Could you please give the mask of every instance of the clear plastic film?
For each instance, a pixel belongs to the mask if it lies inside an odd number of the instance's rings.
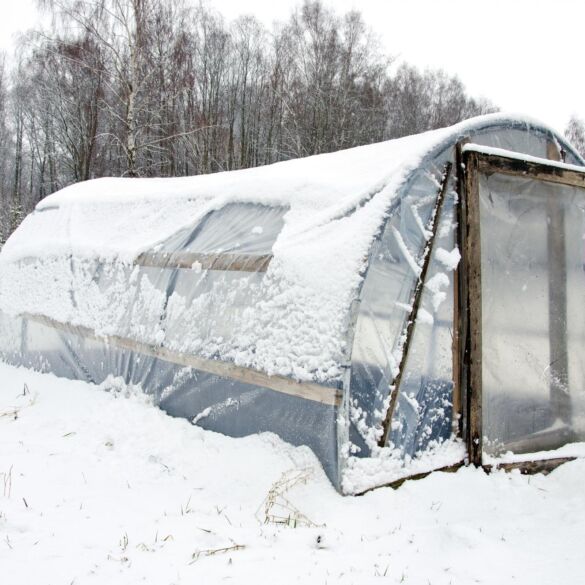
[[[482,279],[482,378],[484,451],[492,456],[507,451],[521,453],[556,448],[567,442],[585,439],[585,361],[583,350],[585,343],[585,190],[517,177],[494,174],[480,177],[481,263]]]
[[[160,250],[168,252],[179,250],[208,254],[212,253],[269,254],[284,224],[283,218],[288,209],[281,206],[273,207],[248,203],[234,203],[210,212],[193,228],[182,230],[159,246]]]
[[[453,432],[453,355],[452,346],[454,331],[454,308],[453,303],[454,271],[461,256],[456,248],[454,207],[456,196],[453,177],[449,184],[436,234],[431,258],[422,294],[415,328],[410,343],[408,357],[404,366],[397,400],[392,419],[388,445],[403,458],[416,456],[429,448],[449,439]]]
[[[454,163],[455,149],[450,146],[414,175],[390,213],[386,226],[372,249],[369,268],[361,293],[353,346],[349,401],[349,444],[343,451],[350,456],[367,457],[376,452],[381,433],[382,423],[392,392],[398,392],[387,445],[393,459],[401,460],[404,467],[399,475],[409,475],[409,462],[454,437],[457,413],[453,412],[453,393],[454,279],[460,253],[456,246],[455,205],[457,201],[455,171],[451,176],[437,230],[416,324],[409,342],[409,356],[405,364],[399,390],[393,387],[405,342],[404,334],[414,298],[414,291],[422,263],[422,253],[431,234],[427,228],[436,200],[445,163],[449,161]],[[548,135],[527,125],[521,128],[485,128],[469,137],[460,137],[485,146],[506,149],[533,156],[546,157]]]
[[[381,426],[387,410],[393,382],[398,372],[404,342],[403,333],[412,308],[414,290],[420,275],[423,253],[428,240],[433,234],[428,230],[449,155],[445,153],[426,168],[419,171],[410,188],[391,211],[390,217],[379,240],[374,246],[366,279],[362,290],[353,348],[350,388],[350,454],[361,456],[370,454],[376,447],[381,435]]]

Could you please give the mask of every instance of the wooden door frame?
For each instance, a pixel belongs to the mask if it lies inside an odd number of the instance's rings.
[[[458,243],[462,256],[457,276],[455,312],[458,329],[454,345],[454,361],[456,365],[454,396],[459,398],[462,420],[461,433],[467,444],[469,462],[477,466],[482,466],[483,437],[482,428],[482,308],[481,285],[481,238],[479,184],[479,175],[501,174],[585,189],[585,168],[581,169],[552,160],[540,159],[506,151],[467,144],[457,146],[457,169],[461,170],[459,186],[458,224],[459,228]],[[550,158],[561,159],[558,151],[549,146],[548,153]],[[525,462],[533,468],[537,462]]]

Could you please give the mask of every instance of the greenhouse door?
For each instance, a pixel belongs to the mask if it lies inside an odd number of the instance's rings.
[[[460,282],[463,349],[460,374],[464,401],[464,417],[470,460],[477,465],[500,461],[504,455],[509,461],[538,460],[555,457],[549,452],[568,443],[585,439],[585,170],[541,159],[522,160],[522,155],[500,151],[495,154],[468,145],[463,152],[465,196],[461,212],[463,261]]]

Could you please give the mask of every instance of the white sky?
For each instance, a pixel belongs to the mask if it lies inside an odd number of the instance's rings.
[[[325,0],[326,4],[341,12],[356,8],[361,11],[366,22],[378,33],[387,52],[420,67],[440,67],[453,74],[458,74],[473,96],[485,96],[505,110],[534,116],[562,131],[572,113],[585,119],[585,77],[581,72],[580,60],[585,53],[585,0],[491,0],[487,2],[467,0]],[[285,20],[294,6],[301,2],[295,0],[207,0],[230,20],[244,13],[252,13],[269,26],[273,20]],[[34,26],[37,18],[33,0],[19,0],[10,11],[4,11],[0,20],[0,48],[10,50],[15,33]]]

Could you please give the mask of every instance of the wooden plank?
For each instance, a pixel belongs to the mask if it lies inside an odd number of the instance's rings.
[[[173,268],[207,270],[236,271],[251,272],[265,272],[273,257],[271,254],[258,255],[244,254],[204,254],[192,252],[179,251],[170,253],[158,252],[146,252],[137,257],[134,263],[138,266],[164,268]]]
[[[564,445],[577,441],[578,437],[572,428],[568,425],[561,426],[531,434],[526,437],[518,438],[512,441],[507,441],[502,447],[502,451],[510,451],[517,454],[527,453],[531,453],[556,449]]]
[[[548,474],[563,464],[578,459],[575,457],[565,457],[561,458],[556,458],[519,462],[507,463],[503,463],[495,465],[484,465],[483,469],[488,473],[494,470],[503,470],[505,471],[520,470],[521,474],[526,475],[531,475],[539,473],[546,475]]]
[[[499,155],[478,152],[471,150],[466,150],[464,154],[466,159],[468,154],[476,157],[478,172],[488,174],[499,173],[534,179],[551,183],[577,187],[581,188],[585,188],[585,169],[581,172],[576,170],[568,169],[555,165],[550,165],[543,163],[519,159],[498,154]]]
[[[468,322],[466,340],[465,360],[468,371],[466,392],[468,403],[468,417],[467,440],[470,462],[477,466],[481,465],[483,436],[482,429],[482,298],[481,275],[481,244],[478,157],[475,152],[466,151],[463,160],[466,171],[465,175],[466,213],[465,223],[466,227],[466,241],[463,252],[467,274],[467,316]]]
[[[456,472],[466,464],[463,460],[455,464],[420,473],[409,475],[391,482],[374,487],[355,494],[357,496],[361,496],[372,491],[382,488],[389,487],[393,489],[397,489],[408,481],[413,481],[423,479],[433,473],[437,472],[452,473]]]
[[[340,406],[342,399],[342,391],[336,388],[308,382],[299,382],[283,376],[269,375],[254,369],[235,365],[234,363],[202,358],[189,354],[180,353],[165,348],[144,343],[128,338],[117,336],[100,336],[88,328],[59,322],[41,315],[24,314],[22,318],[40,323],[46,326],[121,349],[125,349],[175,364],[187,367],[222,377],[230,378],[244,383],[261,387],[292,396],[332,406]]]
[[[443,204],[449,181],[451,168],[451,163],[447,163],[445,167],[441,186],[437,195],[433,216],[432,234],[427,242],[423,255],[424,260],[420,275],[416,284],[412,309],[408,317],[405,335],[406,340],[403,349],[398,374],[392,384],[393,388],[388,408],[382,426],[383,431],[378,443],[380,447],[385,447],[391,428],[391,421],[399,393],[402,376],[408,357],[412,339],[415,330],[417,317],[422,297],[427,272],[429,267],[436,235],[440,221]]]
[[[452,370],[454,380],[452,406],[453,417],[452,424],[453,432],[459,436],[465,436],[464,424],[466,419],[466,413],[464,408],[463,393],[466,381],[466,373],[463,366],[464,362],[464,345],[463,341],[466,337],[467,319],[467,308],[464,301],[467,297],[466,288],[466,273],[464,257],[461,257],[460,261],[454,272],[453,297],[453,319]],[[465,249],[465,224],[466,204],[464,170],[462,159],[462,149],[469,139],[465,139],[456,145],[455,152],[457,201],[455,207],[456,235],[455,242],[459,252]]]
[[[577,457],[565,457],[561,458],[553,458],[549,459],[497,464],[498,465],[481,465],[482,469],[488,474],[495,470],[503,470],[507,472],[518,469],[524,475],[532,475],[537,473],[548,474],[563,464],[577,459]],[[463,460],[458,463],[433,470],[405,476],[395,481],[370,488],[354,495],[361,496],[378,489],[388,487],[393,489],[397,489],[402,486],[405,482],[423,479],[433,473],[437,472],[452,473],[456,472],[466,464]]]
[[[549,338],[549,388],[551,407],[554,416],[565,423],[570,425],[571,415],[571,403],[569,391],[569,374],[567,328],[567,285],[565,209],[558,193],[552,189],[548,194],[546,207],[547,211],[548,270]],[[554,142],[549,141],[547,145],[547,155],[551,160],[560,161],[562,156]]]
[[[452,432],[461,437],[462,405],[461,380],[460,337],[460,326],[459,328],[461,311],[460,302],[460,291],[459,282],[461,271],[459,265],[455,270],[454,275],[453,298],[453,320],[452,343],[452,369],[453,381],[452,404]]]
[[[556,144],[553,140],[549,139],[547,142],[547,159],[557,162],[562,162],[562,157]]]

